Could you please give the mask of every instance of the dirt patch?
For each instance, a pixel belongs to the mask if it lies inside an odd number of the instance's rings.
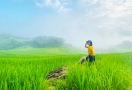
[[[64,80],[67,74],[67,66],[63,66],[63,67],[52,71],[47,75],[46,79],[49,80],[55,80],[63,78]]]
[[[52,71],[47,75],[46,79],[49,83],[49,85],[48,90],[55,90],[56,86],[58,82],[58,80],[62,80],[63,79],[64,81],[67,75],[68,67],[66,66],[64,66],[62,67]]]

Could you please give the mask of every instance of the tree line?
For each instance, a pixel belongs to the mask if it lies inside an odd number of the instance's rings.
[[[12,49],[20,47],[29,46],[37,48],[41,48],[52,47],[62,47],[67,46],[66,41],[65,43],[65,39],[57,37],[49,36],[40,36],[33,38],[24,38],[11,36],[5,35],[0,35],[0,42],[1,40],[0,45],[0,49]]]

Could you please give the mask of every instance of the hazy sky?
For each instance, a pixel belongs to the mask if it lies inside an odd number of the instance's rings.
[[[120,43],[123,41],[128,40],[132,41],[132,0],[0,0],[0,33],[6,33],[24,37],[33,37],[41,35],[53,36],[62,37],[69,43],[73,44],[75,46],[80,47],[84,47],[84,44],[86,40],[92,40],[96,48],[105,47],[106,47]]]

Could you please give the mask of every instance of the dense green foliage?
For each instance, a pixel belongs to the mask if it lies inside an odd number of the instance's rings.
[[[50,36],[39,36],[35,38],[30,41],[31,46],[36,47],[42,47],[40,48],[47,47],[60,47],[65,46],[65,40],[61,38]]]
[[[128,65],[128,61],[132,59],[132,56],[131,56],[127,54],[105,54],[103,55],[99,55],[98,61],[93,64],[86,63],[83,65],[74,65],[74,66],[70,68],[68,78],[68,85],[66,85],[68,88],[68,90],[131,90],[132,88],[132,67],[130,67],[130,61]],[[130,57],[127,57],[128,56]]]
[[[27,46],[40,48],[49,47],[64,47],[69,45],[67,44],[66,44],[65,40],[62,38],[50,36],[40,36],[33,38],[25,38],[19,37],[8,35],[1,34],[3,35],[1,35],[0,33],[0,47],[1,51],[3,49],[7,49],[5,50],[10,49],[12,49],[20,47],[27,47]]]
[[[53,70],[63,66],[68,66],[68,76],[66,80],[64,80],[60,81],[57,85],[58,90],[64,90],[64,88],[68,90],[119,90],[131,90],[132,88],[132,69],[131,65],[132,65],[131,59],[132,59],[131,53],[127,53],[109,54],[100,54],[96,55],[96,62],[94,65],[90,65],[86,62],[82,65],[78,65],[78,61],[83,55],[56,55],[51,56],[33,55],[12,54],[5,54],[1,52],[0,63],[0,90],[47,90],[48,85],[45,81],[45,78],[48,73]]]
[[[0,90],[45,90],[45,86],[44,81],[46,76],[50,71],[65,65],[69,65],[79,58],[80,58],[80,55],[76,56],[73,55],[69,56],[70,55],[66,56],[24,56],[26,55],[22,56],[16,55],[17,56],[11,55],[5,55],[0,57]]]

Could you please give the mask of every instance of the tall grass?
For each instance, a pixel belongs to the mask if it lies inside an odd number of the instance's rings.
[[[84,55],[68,55],[48,56],[41,56],[29,55],[25,55],[15,54],[17,55],[3,54],[0,58],[0,90],[47,90],[48,85],[45,81],[45,79],[48,73],[53,70],[59,68],[63,66],[68,66],[68,75],[66,80],[59,81],[59,82],[56,89],[61,90],[72,90],[128,90],[132,89],[132,70],[130,62],[131,62],[132,57],[129,53],[126,53],[122,54],[100,54],[96,55],[96,60],[99,61],[94,64],[89,66],[90,65],[86,62],[82,65],[78,65],[78,60]]]
[[[55,69],[59,68],[63,66],[65,66],[74,62],[80,58],[81,55],[76,55],[78,56],[73,55],[63,56],[31,56],[9,55],[4,55],[0,57],[0,90],[45,90],[46,86],[47,86],[45,82],[46,75],[51,71]]]
[[[125,62],[120,54],[110,54],[103,56],[101,60],[99,60],[93,64],[86,63],[82,65],[76,65],[72,67],[69,69],[68,80],[67,79],[68,84],[67,86],[68,90],[132,90],[132,70],[130,66]]]

